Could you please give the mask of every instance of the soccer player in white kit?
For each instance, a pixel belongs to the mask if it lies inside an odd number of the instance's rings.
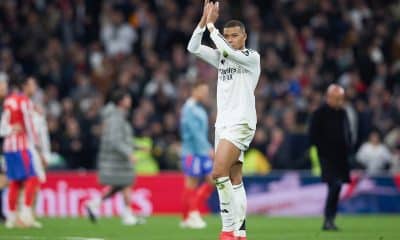
[[[222,231],[220,235],[220,240],[246,240],[245,226],[246,206],[246,195],[242,180],[242,171],[243,153],[248,147],[253,138],[255,132],[257,119],[256,114],[254,93],[260,74],[260,55],[255,51],[245,48],[246,33],[244,25],[240,21],[232,20],[224,24],[223,35],[214,26],[219,14],[219,3],[205,0],[202,18],[194,31],[187,48],[190,52],[218,69],[217,98],[217,117],[215,125],[215,158],[212,172],[212,176],[215,181],[219,196],[222,224]],[[207,27],[217,50],[201,44],[202,36]]]

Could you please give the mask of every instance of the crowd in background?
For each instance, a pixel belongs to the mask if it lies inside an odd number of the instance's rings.
[[[79,169],[95,169],[101,129],[101,111],[112,91],[119,88],[128,89],[133,98],[133,108],[128,119],[134,128],[137,156],[143,163],[143,171],[154,171],[179,168],[180,147],[179,118],[181,106],[189,95],[191,83],[199,79],[207,81],[215,92],[217,72],[212,67],[191,57],[186,50],[186,45],[200,17],[203,2],[199,0],[52,0],[2,0],[0,7],[0,77],[11,79],[32,75],[38,78],[41,88],[33,100],[46,107],[53,154],[52,166],[56,168]],[[271,169],[307,169],[311,167],[307,130],[310,115],[323,100],[323,94],[328,84],[335,82],[345,87],[347,100],[345,106],[350,120],[354,146],[352,166],[366,168],[371,174],[399,170],[400,149],[400,5],[397,1],[349,0],[273,0],[221,1],[219,27],[227,20],[233,18],[242,20],[247,28],[247,47],[257,50],[261,55],[262,72],[256,92],[256,104],[258,116],[258,128],[251,147]],[[215,100],[210,98],[209,109],[211,127],[215,119]],[[204,44],[211,44],[206,36]]]

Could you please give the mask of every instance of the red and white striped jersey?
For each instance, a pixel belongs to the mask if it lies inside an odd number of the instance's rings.
[[[39,140],[33,122],[33,113],[34,109],[32,101],[26,96],[22,94],[18,93],[13,93],[7,97],[4,102],[4,109],[3,113],[1,117],[0,130],[0,135],[4,136],[3,151],[6,152],[14,152],[28,149],[33,146],[38,146]],[[18,125],[21,127],[21,131],[13,131],[13,127]]]

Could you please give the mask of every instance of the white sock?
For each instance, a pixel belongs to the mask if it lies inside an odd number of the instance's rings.
[[[216,186],[218,193],[220,205],[222,224],[222,231],[227,232],[235,231],[234,230],[234,225],[235,221],[234,217],[235,215],[234,210],[234,206],[233,189],[231,181],[229,177],[221,177],[216,180]]]
[[[247,205],[247,201],[246,194],[243,182],[238,185],[233,185],[234,200],[235,206],[235,236],[246,237],[245,222]],[[239,229],[241,228],[244,223],[243,229]]]
[[[25,215],[26,216],[33,216],[32,208],[30,206],[26,206],[24,203],[21,207],[21,214]]]
[[[24,203],[21,207],[20,215],[20,220],[25,224],[29,226],[31,226],[34,220],[32,209],[30,206],[26,206]]]
[[[7,221],[14,222],[16,221],[16,211],[9,211],[7,215]]]

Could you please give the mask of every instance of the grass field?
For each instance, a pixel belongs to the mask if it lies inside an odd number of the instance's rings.
[[[159,216],[149,218],[146,224],[132,227],[122,226],[118,218],[106,218],[102,219],[95,225],[91,224],[85,219],[80,218],[74,219],[40,219],[45,226],[41,229],[5,229],[4,226],[0,226],[0,240],[29,240],[33,239],[38,240],[90,240],[128,240],[132,239],[149,240],[217,240],[220,227],[219,217],[215,215],[205,218],[209,226],[203,230],[183,230],[178,227],[179,218],[176,216]],[[337,223],[342,229],[338,232],[323,232],[320,230],[321,224],[321,218],[285,218],[254,216],[249,217],[247,221],[248,229],[248,239],[253,240],[352,240],[400,240],[400,216],[390,215],[371,215],[369,216],[351,216],[339,217]]]

